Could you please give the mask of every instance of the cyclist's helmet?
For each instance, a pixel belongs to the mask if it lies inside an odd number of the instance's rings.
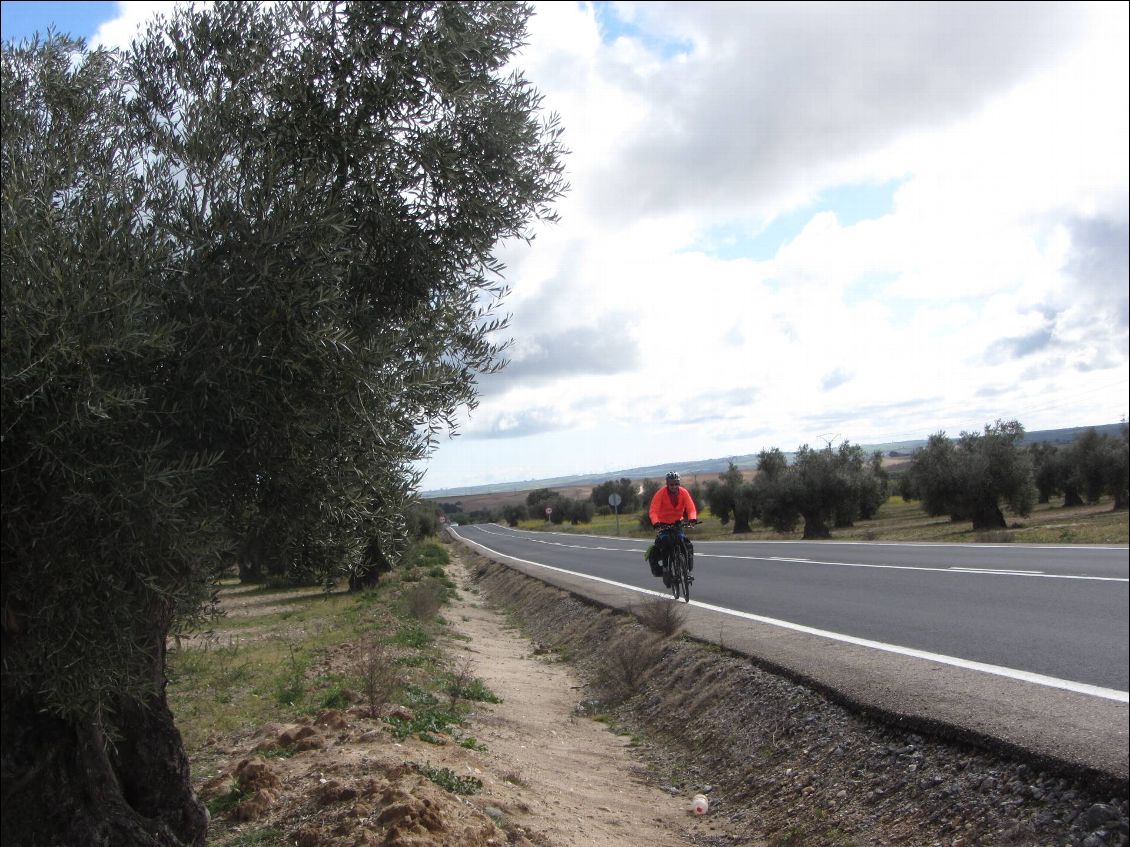
[[[676,472],[672,471],[667,473],[665,478],[667,484],[673,483],[678,484],[680,483],[680,475]]]

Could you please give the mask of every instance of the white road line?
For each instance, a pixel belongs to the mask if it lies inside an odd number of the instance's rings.
[[[936,542],[874,541],[862,541],[827,539],[819,541],[768,539],[758,539],[754,541],[729,541],[722,539],[698,540],[698,544],[731,543],[747,543],[763,545],[783,545],[816,544],[823,546],[881,546],[894,547],[901,546],[917,548],[924,547],[952,547],[960,549],[976,548],[997,549],[1015,549],[1072,550],[1127,550],[1126,545],[1096,545],[1042,544],[1014,543]],[[509,534],[538,535],[557,535],[578,538],[606,538],[610,536],[579,533],[568,533],[514,528],[495,523],[488,526],[497,526],[506,530]],[[475,524],[483,532],[488,524]]]
[[[1064,574],[1049,574],[1044,572],[1009,569],[983,569],[954,566],[943,567],[840,562],[800,558],[709,553],[696,546],[695,559],[714,558],[754,561],[773,561],[855,568],[897,570],[959,574],[1035,577],[1050,579],[1117,582],[1128,583],[1130,579],[1126,578]],[[642,553],[647,547],[632,548],[593,546],[528,537],[523,538],[528,542],[571,549],[594,550],[638,554]],[[508,533],[500,533],[478,526],[480,532],[505,537]]]
[[[1130,702],[1130,692],[1090,685],[1029,672],[875,641],[823,630],[692,600],[691,605],[740,618],[854,645],[916,658],[988,674],[1125,703]],[[499,556],[536,567],[648,595],[668,597],[666,592],[658,592],[533,561],[511,556],[464,537],[452,530],[455,535],[469,545]]]
[[[1031,576],[1049,576],[1044,572],[1038,571],[1005,570],[999,569],[975,568],[956,566],[952,566],[948,569],[965,573],[984,574],[1014,575]]]

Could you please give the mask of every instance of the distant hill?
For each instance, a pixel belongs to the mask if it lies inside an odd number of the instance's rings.
[[[698,474],[716,474],[724,472],[731,461],[740,468],[754,467],[757,463],[757,454],[746,454],[718,458],[673,462],[657,465],[636,467],[602,473],[516,481],[483,485],[424,491],[420,495],[425,499],[435,499],[532,490],[540,488],[559,488],[599,484],[608,480],[624,478],[633,479],[660,478],[672,467],[676,468],[684,478]],[[1101,434],[1116,436],[1120,433],[1122,423],[1026,432],[1023,444],[1040,443],[1069,444],[1085,431],[1094,429]],[[926,444],[926,439],[861,445],[867,453],[878,451],[886,455],[893,452],[907,455]],[[785,453],[791,461],[795,454]]]

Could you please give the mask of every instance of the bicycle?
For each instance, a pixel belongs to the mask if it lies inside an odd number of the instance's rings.
[[[694,579],[690,566],[691,553],[687,546],[687,539],[683,530],[685,526],[697,524],[698,520],[679,520],[672,524],[656,524],[655,528],[661,531],[668,530],[672,533],[664,566],[670,582],[670,589],[675,599],[681,599],[689,603],[691,585]]]

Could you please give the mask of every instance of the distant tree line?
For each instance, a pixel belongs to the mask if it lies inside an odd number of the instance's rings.
[[[1120,439],[1089,429],[1069,445],[1057,445],[1048,443],[1034,444],[1029,447],[1034,467],[1034,477],[1039,503],[1047,503],[1052,496],[1063,496],[1065,507],[1096,503],[1105,495],[1112,496],[1115,509],[1125,509],[1128,505],[1127,491],[1130,474],[1127,458],[1127,426],[1123,425]]]
[[[913,451],[905,468],[894,472],[884,467],[882,452],[867,453],[862,447],[845,441],[836,448],[801,445],[792,461],[778,448],[761,451],[755,471],[748,479],[732,461],[718,479],[688,486],[696,505],[709,511],[736,534],[751,532],[755,523],[786,534],[802,529],[803,539],[830,538],[833,530],[874,518],[893,492],[908,501],[920,501],[922,509],[931,516],[948,515],[953,522],[970,521],[977,531],[1006,528],[1004,508],[1019,516],[1028,516],[1037,502],[1046,503],[1054,496],[1063,496],[1065,507],[1097,503],[1104,496],[1112,497],[1114,510],[1127,508],[1130,451],[1126,424],[1117,438],[1089,429],[1068,446],[1040,442],[1024,446],[1024,428],[1018,421],[998,421],[979,432],[963,432],[954,440],[941,431],[930,436],[925,446]],[[595,485],[587,499],[573,499],[547,487],[528,492],[524,503],[464,513],[461,503],[439,505],[451,520],[467,523],[503,521],[514,527],[524,520],[543,519],[554,524],[588,524],[595,513],[610,514],[609,495],[620,494],[619,513],[639,513],[639,526],[649,529],[648,505],[663,483],[648,478],[638,483],[624,477]]]
[[[962,433],[955,442],[940,432],[930,437],[926,446],[916,451],[902,485],[903,498],[920,500],[923,508],[929,515],[949,515],[953,521],[971,520],[975,529],[1003,528],[1006,524],[1000,505],[1005,504],[1020,517],[1029,514],[1036,502],[1047,503],[1052,496],[1064,496],[1064,507],[1098,503],[1104,495],[1112,497],[1114,510],[1127,508],[1127,489],[1130,476],[1130,443],[1125,423],[1117,438],[1089,429],[1068,446],[1039,443],[1021,448],[1024,430],[1017,420],[986,425],[982,433]]]

